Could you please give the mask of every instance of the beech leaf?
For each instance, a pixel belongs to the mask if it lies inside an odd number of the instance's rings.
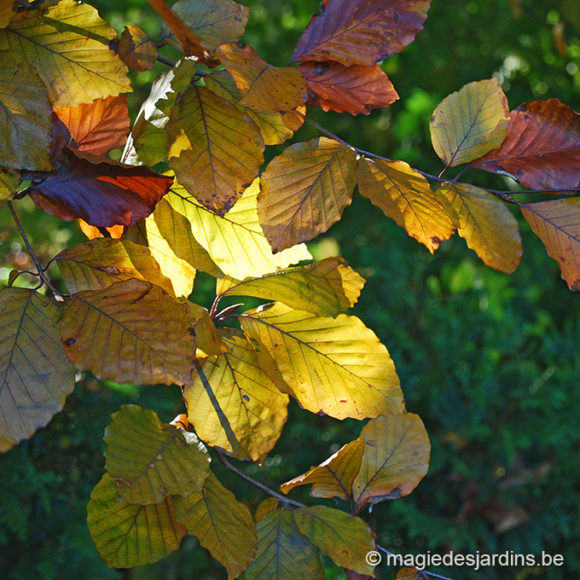
[[[119,56],[127,65],[132,70],[141,72],[149,70],[154,66],[158,52],[156,44],[152,41],[142,29],[133,25],[127,25],[124,29],[119,44]]]
[[[5,202],[11,200],[16,192],[21,181],[19,175],[6,172],[0,170],[0,209],[4,204]]]

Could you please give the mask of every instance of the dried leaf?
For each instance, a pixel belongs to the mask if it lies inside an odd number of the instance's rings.
[[[151,69],[155,65],[157,54],[157,49],[156,45],[141,28],[133,25],[127,25],[124,29],[119,44],[119,55],[131,70],[143,72]]]

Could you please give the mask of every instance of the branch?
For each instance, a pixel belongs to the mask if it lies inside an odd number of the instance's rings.
[[[159,55],[157,55],[156,58],[157,61],[168,66],[172,68],[176,66],[176,63]]]

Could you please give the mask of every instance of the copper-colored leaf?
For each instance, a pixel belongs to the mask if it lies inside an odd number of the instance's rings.
[[[264,144],[257,126],[251,119],[234,105],[203,87],[194,86],[183,93],[172,110],[166,129],[170,139],[169,162],[180,184],[205,206],[222,215],[228,211],[257,175],[263,159]]]
[[[483,157],[472,162],[473,167],[496,173],[507,174],[526,187],[541,189],[559,189],[580,190],[580,115],[555,98],[547,101],[535,101],[526,105],[521,105],[511,112],[507,137],[498,149],[493,150]]]
[[[354,115],[362,113],[368,115],[374,108],[387,107],[400,97],[397,93],[388,77],[378,65],[370,66],[355,65],[351,66],[345,66],[336,62],[305,62],[298,67],[304,76],[309,90],[308,95],[308,104],[319,106],[325,111],[347,112]]]
[[[522,254],[522,248],[521,239],[517,222],[504,203],[486,190],[467,184],[446,182],[441,184],[437,191],[448,199],[459,220],[457,229],[460,236],[465,239],[469,248],[473,249],[486,265],[506,273],[511,273],[518,267]]]
[[[558,262],[562,277],[568,284],[571,291],[580,291],[580,198],[576,197],[569,199],[562,199],[521,205],[520,208],[524,217],[532,229],[540,238],[546,247],[548,254]]]
[[[261,175],[261,190],[258,200],[258,209],[264,233],[275,251],[279,251],[301,242],[307,241],[326,231],[339,220],[345,207],[351,203],[352,195],[356,182],[356,152],[349,146],[325,136],[305,142],[297,143],[286,148],[282,154],[272,160]]]
[[[216,52],[227,69],[233,77],[238,88],[241,92],[241,104],[255,110],[264,112],[275,113],[290,111],[303,104],[306,98],[306,84],[300,71],[293,67],[274,67],[259,57],[252,47],[233,44],[223,44]]]
[[[73,147],[81,151],[97,156],[104,156],[113,149],[123,147],[130,129],[130,122],[126,94],[97,100],[74,107],[63,107],[54,109],[55,113],[68,129],[74,141]]]
[[[85,221],[79,218],[78,222],[81,230],[86,237],[90,240],[105,237],[98,227],[90,225]],[[124,235],[125,226],[121,225],[117,225],[105,228],[111,238],[115,239],[119,239]]]
[[[353,484],[353,491],[357,512],[368,503],[374,504],[387,499],[395,499],[410,494],[427,472],[431,447],[425,428],[419,416],[411,413],[392,415],[383,415],[368,422],[362,430],[361,435],[365,442],[364,454],[359,472]]]
[[[312,484],[311,496],[324,498],[337,497],[349,502],[352,497],[352,486],[360,468],[364,449],[364,440],[360,438],[345,445],[329,458],[318,466],[312,468],[307,472],[281,485],[280,489],[285,493],[298,486]]]
[[[33,200],[48,213],[68,222],[80,217],[91,225],[107,227],[118,224],[123,225],[131,225],[144,218],[152,212],[156,204],[169,189],[173,181],[171,177],[159,175],[144,167],[129,166],[109,161],[94,163],[69,151],[65,152],[67,163],[62,165],[57,173],[50,176],[32,189],[30,194]]]
[[[124,29],[119,44],[119,54],[121,58],[127,65],[132,70],[143,72],[152,69],[156,61],[157,53],[157,48],[155,44],[146,34],[143,30],[136,26],[132,25],[127,25]]]
[[[372,66],[379,61],[397,53],[413,41],[416,34],[422,29],[430,4],[430,0],[357,0],[326,0],[321,5],[318,13],[314,15],[298,42],[292,58],[293,62],[318,61],[336,61],[347,66],[354,65]]]
[[[436,191],[431,190],[429,181],[403,161],[372,160],[364,158],[359,161],[358,170],[358,183],[360,193],[369,199],[389,217],[406,230],[408,234],[426,246],[432,254],[438,248],[440,243],[450,238],[456,229],[457,221],[454,211],[445,197]]]

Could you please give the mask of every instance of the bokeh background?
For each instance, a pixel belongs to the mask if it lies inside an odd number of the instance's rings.
[[[316,257],[342,254],[368,281],[355,311],[389,348],[400,376],[409,411],[422,415],[433,446],[429,474],[410,497],[378,505],[367,516],[381,545],[396,553],[497,552],[564,554],[567,568],[515,568],[468,570],[431,569],[452,578],[513,579],[538,578],[576,580],[580,578],[580,533],[578,529],[580,481],[580,396],[580,319],[579,296],[569,293],[554,261],[520,218],[525,257],[511,277],[486,268],[456,235],[433,256],[358,194],[338,225],[310,246]],[[434,0],[425,27],[412,45],[382,64],[402,98],[389,108],[356,118],[313,110],[311,117],[354,145],[438,174],[442,166],[430,147],[428,121],[439,100],[468,82],[498,75],[512,108],[523,102],[554,97],[580,111],[580,3],[576,0]],[[85,522],[87,498],[104,471],[102,434],[111,414],[125,402],[154,409],[167,421],[183,410],[178,388],[105,384],[87,374],[50,425],[0,458],[0,577],[8,579],[223,579],[228,575],[191,536],[184,540],[181,550],[158,564],[123,571],[108,569],[91,542]],[[262,467],[249,466],[247,472],[274,488],[323,460],[360,433],[361,423],[314,416],[293,405],[280,442]],[[253,9],[244,39],[272,64],[285,65],[301,32],[318,6],[317,0],[242,0]],[[46,216],[25,199],[16,205],[34,247],[44,263],[65,247],[84,239],[77,227]],[[90,0],[117,30],[134,23],[158,39],[160,22],[144,0]],[[7,212],[0,210],[0,286],[6,285],[11,268],[33,268]],[[258,491],[215,466],[221,479],[253,508],[263,497]],[[153,71],[133,76],[136,92],[128,98],[134,116],[147,94],[149,83],[164,67],[158,64]],[[193,299],[209,307],[213,298],[212,279],[199,274]],[[470,171],[464,179],[506,189],[511,185],[500,177]],[[326,562],[327,578],[345,579],[344,573]],[[395,570],[383,566],[376,569],[377,578],[394,578]],[[302,141],[317,135],[307,126],[295,138]],[[308,502],[307,487],[294,491],[296,499]],[[269,148],[270,159],[282,148]]]

